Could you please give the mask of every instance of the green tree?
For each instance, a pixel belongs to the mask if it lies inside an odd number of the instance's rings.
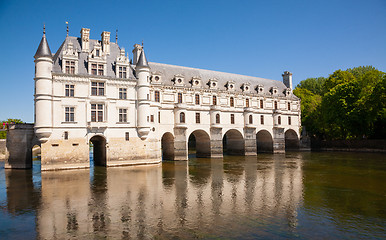
[[[4,121],[0,121],[0,129],[4,130],[6,129],[3,129],[3,126],[6,126],[4,127],[8,126],[7,124],[21,123],[25,123],[20,119],[8,119]],[[6,139],[6,131],[0,131],[0,139]],[[5,125],[4,124],[5,122]]]
[[[300,82],[297,86],[297,88],[299,88],[306,89],[310,91],[314,94],[321,95],[323,95],[323,85],[326,79],[323,77],[319,77],[317,78],[307,78],[307,79]]]

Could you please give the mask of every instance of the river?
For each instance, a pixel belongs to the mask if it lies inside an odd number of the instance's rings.
[[[33,170],[5,170],[3,161],[0,165],[0,239],[105,239],[152,239],[359,239],[386,239],[386,159],[384,154],[328,152],[294,152],[285,154],[260,154],[256,157],[225,156],[223,160],[190,158],[189,162],[164,162],[158,165],[127,167],[93,167],[89,169],[40,172],[39,161],[34,161]]]

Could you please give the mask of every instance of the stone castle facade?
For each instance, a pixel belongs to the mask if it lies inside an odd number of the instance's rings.
[[[229,154],[254,155],[260,152],[283,152],[287,149],[298,147],[300,122],[300,100],[292,94],[292,75],[289,71],[282,74],[284,82],[234,74],[156,63],[148,62],[142,45],[135,44],[131,61],[124,48],[118,46],[117,42],[110,42],[110,32],[103,32],[100,40],[90,39],[90,30],[82,27],[80,38],[67,36],[55,54],[51,53],[44,31],[43,36],[35,56],[35,133],[41,144],[41,164],[42,170],[85,168],[90,166],[90,146],[93,146],[94,164],[110,166],[158,163],[163,159],[176,160],[188,160],[188,144],[195,146],[197,157],[222,158],[224,150]]]

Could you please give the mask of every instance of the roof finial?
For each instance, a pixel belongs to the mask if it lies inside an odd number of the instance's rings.
[[[115,41],[117,44],[118,36],[118,29],[116,29],[116,36]]]
[[[45,29],[45,24],[44,22],[43,31],[44,36],[46,32]]]
[[[69,34],[69,28],[68,21],[66,21],[67,28],[66,26],[67,37]]]
[[[143,39],[142,42],[142,47],[144,44],[143,43]]]

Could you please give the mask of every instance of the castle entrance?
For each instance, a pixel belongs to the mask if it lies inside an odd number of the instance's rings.
[[[90,147],[91,145],[90,154],[90,161],[91,163],[91,156],[93,161],[91,164],[95,165],[96,166],[106,166],[106,139],[102,136],[98,135],[94,135],[90,140]]]

